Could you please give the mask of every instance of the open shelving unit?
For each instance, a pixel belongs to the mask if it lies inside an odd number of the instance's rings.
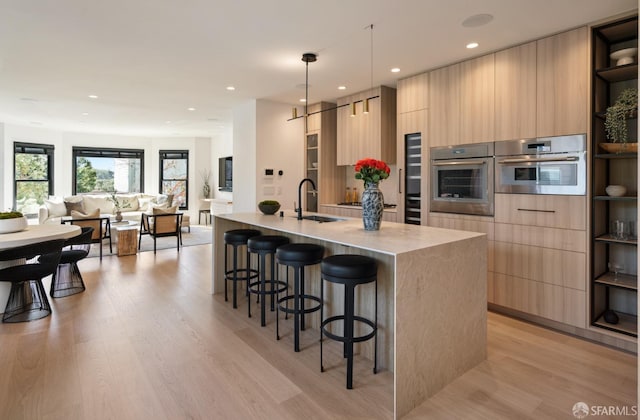
[[[624,89],[637,86],[638,62],[618,66],[610,57],[611,53],[624,48],[637,47],[638,35],[638,16],[632,16],[592,28],[592,41],[591,156],[591,258],[590,315],[591,325],[628,336],[637,337],[637,287],[638,283],[637,248],[637,153],[630,153],[623,149],[621,153],[606,153],[599,144],[612,142],[606,138],[605,123],[605,110],[613,104]],[[622,220],[630,230],[622,237],[616,236],[612,231],[611,225],[614,220]],[[623,197],[613,197],[606,194],[605,187],[615,185],[625,185],[627,192]],[[630,142],[637,142],[637,117],[628,121]],[[613,310],[619,319],[616,323],[605,322],[604,313]]]

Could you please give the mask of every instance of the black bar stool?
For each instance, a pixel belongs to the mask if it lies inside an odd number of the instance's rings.
[[[352,389],[353,367],[353,344],[365,341],[375,337],[374,348],[374,363],[373,374],[377,373],[377,308],[378,304],[377,287],[377,263],[375,259],[360,255],[336,255],[325,258],[321,263],[322,280],[321,291],[321,299],[324,300],[324,280],[344,285],[344,314],[323,319],[324,311],[321,309],[321,332],[320,341],[321,371],[324,372],[322,345],[324,336],[344,343],[344,356],[347,360],[347,389]],[[360,316],[355,315],[354,302],[355,286],[375,281],[375,322]],[[355,321],[368,325],[372,329],[369,333],[355,337],[354,332]],[[328,326],[335,321],[343,321],[343,335],[341,336],[330,332]]]
[[[295,275],[294,280],[294,296],[288,295],[278,299],[278,311],[294,314],[294,350],[299,353],[299,331],[305,329],[305,314],[314,312],[320,310],[322,306],[322,300],[316,296],[305,294],[304,283],[304,267],[321,263],[324,252],[323,246],[306,243],[295,243],[281,246],[276,249],[276,260],[279,264],[287,266],[287,274],[288,272],[288,267],[293,267]],[[317,305],[310,307],[305,307],[305,300],[311,300],[317,302]],[[276,313],[276,332],[277,338],[279,341],[279,317]],[[289,308],[288,303],[292,299],[294,303],[294,308]]]
[[[277,235],[262,235],[258,236],[254,236],[248,239],[247,245],[249,253],[255,253],[259,255],[258,268],[260,280],[249,283],[249,292],[256,294],[261,298],[261,327],[266,325],[265,317],[266,307],[265,299],[267,295],[271,295],[271,311],[275,311],[274,300],[274,296],[288,289],[288,282],[279,281],[277,277],[277,270],[275,270],[275,254],[278,247],[290,243],[289,238]],[[271,255],[271,265],[269,281],[271,289],[267,289],[266,268],[267,256]],[[251,317],[251,299],[249,299],[248,306],[248,316]]]
[[[248,285],[251,280],[258,277],[257,270],[251,269],[248,248],[246,254],[245,267],[238,267],[238,248],[241,246],[246,246],[249,238],[260,235],[261,231],[250,229],[237,229],[224,232],[225,252],[225,301],[228,301],[227,288],[227,281],[233,281],[233,308],[237,308],[237,285],[238,281],[246,281],[246,295],[248,295]],[[228,264],[228,246],[233,246],[233,268],[229,271]]]

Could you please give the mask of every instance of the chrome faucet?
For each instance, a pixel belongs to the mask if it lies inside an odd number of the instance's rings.
[[[317,188],[313,180],[309,178],[304,178],[300,183],[298,189],[298,208],[296,209],[297,213],[297,220],[302,220],[302,200],[301,193],[303,184],[307,181],[310,182],[313,188],[313,193],[315,194]]]

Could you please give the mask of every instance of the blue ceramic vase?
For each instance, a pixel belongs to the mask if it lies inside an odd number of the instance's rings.
[[[384,199],[383,194],[378,187],[378,183],[370,182],[366,182],[364,190],[361,199],[362,204],[364,229],[367,231],[379,230],[381,224],[384,207]]]

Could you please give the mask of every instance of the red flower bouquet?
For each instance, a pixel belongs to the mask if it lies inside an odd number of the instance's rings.
[[[363,180],[365,183],[377,183],[389,177],[390,169],[388,165],[383,161],[370,158],[366,158],[358,161],[355,166],[355,178]]]

